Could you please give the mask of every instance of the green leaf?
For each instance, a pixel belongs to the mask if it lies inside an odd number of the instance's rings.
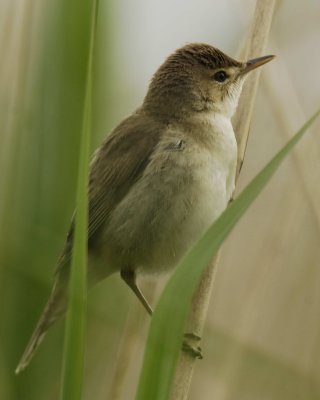
[[[182,342],[184,326],[195,288],[204,270],[213,256],[217,251],[234,226],[266,185],[281,163],[304,134],[308,128],[320,114],[320,110],[315,113],[250,183],[237,198],[223,213],[196,244],[178,266],[175,272],[165,288],[159,302],[152,319],[148,337],[136,400],[160,400],[168,399],[173,378]]]
[[[87,188],[89,165],[92,105],[92,95],[93,79],[92,75],[93,65],[93,55],[98,7],[98,0],[92,2],[92,14],[91,33],[90,38],[84,107],[79,164],[78,174],[76,207],[77,211],[75,225],[75,229],[72,256],[69,292],[69,303],[67,312],[64,357],[63,369],[62,400],[81,400],[83,375],[86,309],[86,301],[87,291],[86,282],[87,274],[86,270],[87,260],[87,245],[88,209]]]

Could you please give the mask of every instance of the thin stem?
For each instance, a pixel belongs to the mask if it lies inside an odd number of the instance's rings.
[[[239,175],[244,159],[253,107],[255,99],[257,87],[259,80],[259,71],[256,71],[248,80],[242,94],[233,124],[236,134],[238,145],[238,153],[237,176]],[[219,255],[216,255],[208,266],[202,277],[194,296],[187,322],[187,331],[195,334],[201,337],[211,296],[216,268],[218,263]],[[249,58],[263,54],[265,50],[273,15],[275,4],[275,0],[257,0],[256,4],[251,33],[248,39],[244,58]],[[189,353],[181,352],[172,389],[170,398],[173,400],[187,400],[196,358],[189,355]]]
[[[92,17],[86,82],[84,102],[84,108],[82,128],[77,188],[77,210],[70,277],[69,296],[69,304],[66,322],[65,347],[63,365],[63,379],[61,400],[80,400],[82,396],[82,384],[84,361],[84,355],[87,285],[86,286],[87,244],[88,210],[87,188],[89,165],[91,127],[92,103],[93,58],[97,19],[98,7],[98,0],[93,0],[92,9]]]

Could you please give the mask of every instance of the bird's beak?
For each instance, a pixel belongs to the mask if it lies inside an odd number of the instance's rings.
[[[241,75],[246,74],[251,71],[269,62],[275,58],[275,56],[273,55],[266,55],[268,56],[259,57],[254,59],[248,60],[245,64],[244,62],[244,67],[240,73]]]

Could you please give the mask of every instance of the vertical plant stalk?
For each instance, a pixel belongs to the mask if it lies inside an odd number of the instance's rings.
[[[257,69],[248,79],[242,93],[234,120],[232,121],[238,144],[237,178],[239,175],[244,159],[252,115],[261,70]],[[244,60],[263,54],[265,51],[270,29],[276,1],[274,0],[257,0],[256,5],[251,32],[247,42],[243,56]]]
[[[238,144],[238,156],[236,180],[237,180],[243,163],[249,132],[251,118],[260,74],[260,70],[256,70],[248,79],[242,93],[233,123],[234,128]],[[219,256],[219,251],[206,269],[194,294],[189,315],[186,324],[186,332],[191,333],[200,339],[202,334],[213,287],[215,272],[217,267]],[[264,54],[274,12],[275,0],[257,0],[253,19],[253,23],[244,54],[244,59],[248,59]],[[196,358],[188,353],[182,351],[177,366],[170,397],[171,400],[187,400],[190,386],[195,362]],[[197,341],[196,339],[194,345],[198,345]]]
[[[149,321],[150,317],[145,311],[145,310],[138,301],[132,301],[130,306],[125,327],[123,331],[117,357],[114,366],[113,378],[110,390],[106,399],[118,400],[124,398],[125,388],[125,382],[132,363],[133,358],[141,340],[141,334]],[[142,287],[142,291],[151,304],[155,296],[157,286],[157,282],[146,282]]]
[[[87,260],[87,249],[88,205],[87,192],[89,165],[91,122],[92,109],[93,65],[94,46],[96,31],[98,8],[98,0],[93,0],[92,7],[92,17],[87,70],[82,128],[77,187],[76,207],[77,211],[75,225],[75,229],[69,287],[69,301],[66,322],[61,399],[64,400],[81,400],[84,357],[86,306],[87,287],[86,284],[87,274],[86,270]]]

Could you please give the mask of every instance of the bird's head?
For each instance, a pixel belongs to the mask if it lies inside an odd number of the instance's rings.
[[[238,61],[228,56],[221,51],[207,44],[194,43],[182,47],[169,56],[155,74],[150,84],[145,100],[145,105],[152,108],[154,112],[169,116],[181,117],[194,112],[213,112],[221,114],[227,117],[231,117],[235,111],[247,73],[272,60],[274,56],[266,56],[257,58],[244,62]]]

